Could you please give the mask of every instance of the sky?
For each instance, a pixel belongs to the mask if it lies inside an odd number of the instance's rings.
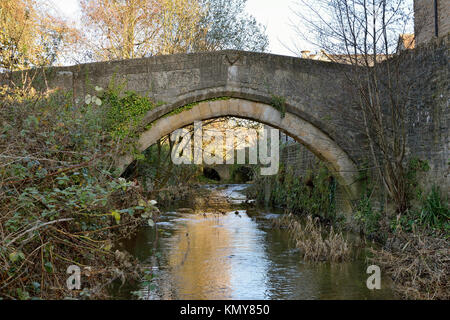
[[[292,42],[295,41],[299,42],[300,41],[290,27],[291,21],[295,21],[295,15],[292,14],[290,8],[295,7],[295,0],[248,0],[246,9],[248,13],[255,17],[257,21],[266,27],[266,31],[269,37],[270,46],[268,50],[270,53],[284,55],[294,55],[285,46],[292,47]],[[73,20],[78,21],[80,15],[79,10],[78,0],[50,0],[61,13]],[[308,46],[308,44],[304,44],[304,46]]]
[[[296,1],[292,0],[248,0],[247,5],[247,12],[255,17],[262,25],[266,26],[266,31],[269,37],[269,44],[270,42],[269,52],[276,54],[287,55],[294,55],[288,48],[293,48],[292,43],[295,42],[300,43],[301,41],[292,30],[291,24],[297,20],[291,9],[296,7]],[[306,49],[309,45],[307,44],[302,44]]]

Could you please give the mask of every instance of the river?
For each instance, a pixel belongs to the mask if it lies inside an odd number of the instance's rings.
[[[340,299],[395,299],[389,279],[382,277],[382,290],[369,290],[366,285],[367,278],[364,248],[354,261],[345,263],[309,263],[302,260],[300,254],[290,241],[286,230],[273,228],[271,223],[281,214],[279,210],[258,208],[244,209],[241,204],[246,201],[242,191],[247,185],[202,186],[212,192],[205,203],[195,208],[195,212],[181,208],[183,203],[162,213],[157,224],[157,228],[144,227],[134,236],[121,245],[152,271],[154,277],[151,282],[128,283],[113,290],[113,296],[118,299],[159,299],[206,300],[210,299],[257,300]]]

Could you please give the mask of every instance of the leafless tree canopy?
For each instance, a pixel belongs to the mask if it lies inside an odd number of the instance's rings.
[[[368,55],[388,55],[396,53],[399,35],[412,31],[413,13],[411,1],[399,0],[298,0],[293,9],[297,19],[293,24],[294,29],[299,37],[332,55],[347,55],[351,56]],[[297,53],[299,48],[293,48]]]
[[[300,0],[294,11],[298,19],[295,29],[299,37],[305,39],[317,47],[324,50],[329,60],[354,66],[348,74],[348,80],[359,93],[355,102],[361,109],[361,125],[369,143],[369,150],[366,150],[378,172],[378,177],[386,192],[394,202],[399,212],[404,212],[409,206],[405,167],[406,131],[406,117],[409,106],[414,103],[410,98],[412,88],[408,82],[402,81],[399,61],[395,57],[399,36],[412,29],[412,5],[410,1],[398,0]]]

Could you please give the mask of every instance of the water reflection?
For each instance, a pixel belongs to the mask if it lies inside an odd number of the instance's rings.
[[[271,221],[278,215],[260,210],[248,214],[245,210],[233,211],[219,213],[215,211],[209,213],[205,211],[192,214],[179,214],[171,211],[161,217],[158,234],[152,228],[145,228],[136,237],[126,244],[127,249],[142,261],[154,265],[156,272],[156,288],[145,298],[152,299],[249,299],[255,300],[272,299],[386,299],[394,298],[386,279],[383,279],[384,290],[371,291],[366,288],[365,282],[367,278],[364,260],[341,264],[309,264],[302,261],[297,251],[290,244],[287,232],[283,230],[274,230],[271,226]],[[131,298],[128,293],[137,289],[126,285],[117,296],[121,298]],[[237,188],[233,186],[221,191],[236,196]],[[154,257],[157,250],[161,255]]]
[[[230,283],[231,266],[228,258],[231,254],[231,247],[232,237],[228,229],[221,227],[219,218],[213,217],[205,217],[201,215],[191,215],[184,225],[180,226],[176,231],[175,235],[170,239],[168,254],[168,267],[171,271],[172,281],[177,284],[177,297],[180,299],[219,299],[231,296]]]

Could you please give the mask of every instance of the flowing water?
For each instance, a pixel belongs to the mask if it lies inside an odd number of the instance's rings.
[[[254,300],[271,299],[390,299],[394,298],[388,278],[382,277],[382,289],[373,291],[367,289],[366,281],[369,276],[366,272],[367,265],[363,256],[349,263],[308,263],[302,260],[300,255],[290,241],[286,230],[272,228],[272,221],[281,214],[275,210],[235,207],[246,201],[245,196],[240,192],[247,186],[243,185],[228,185],[226,186],[204,186],[213,192],[206,200],[207,204],[195,209],[194,214],[186,209],[173,209],[161,214],[157,228],[145,227],[134,237],[122,245],[153,272],[154,277],[151,283],[128,283],[113,292],[116,298],[131,299],[138,297],[145,299],[248,299]]]

